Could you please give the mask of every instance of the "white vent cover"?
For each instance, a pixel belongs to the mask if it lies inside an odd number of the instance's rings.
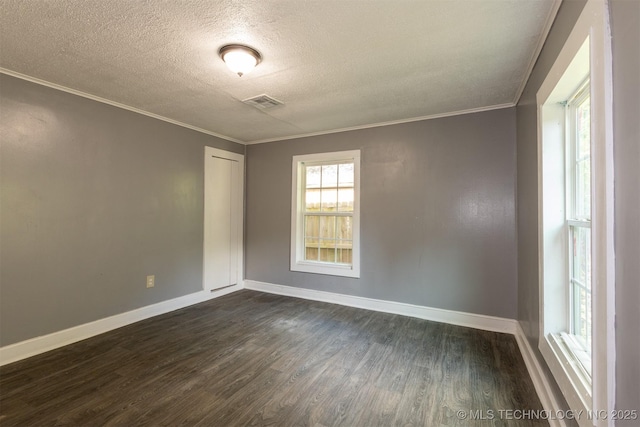
[[[284,103],[269,96],[264,94],[243,100],[242,102],[262,110],[272,108],[284,104]]]

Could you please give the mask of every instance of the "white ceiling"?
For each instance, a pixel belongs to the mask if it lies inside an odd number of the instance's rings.
[[[2,0],[0,7],[0,65],[5,72],[29,76],[159,116],[239,142],[248,143],[470,111],[504,107],[517,101],[557,10],[557,0],[210,0]],[[230,72],[216,54],[220,46],[231,43],[245,43],[262,52],[263,62],[250,74],[240,77]],[[265,93],[286,104],[263,112],[239,101]]]

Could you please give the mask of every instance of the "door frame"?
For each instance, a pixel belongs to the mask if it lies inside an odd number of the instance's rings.
[[[204,189],[203,224],[203,251],[202,282],[203,290],[213,292],[222,288],[209,290],[206,286],[206,274],[207,244],[207,208],[209,203],[212,203],[213,197],[213,189],[207,187],[207,175],[212,172],[208,166],[207,158],[211,156],[232,161],[238,162],[238,170],[236,188],[237,192],[234,199],[236,203],[234,211],[239,213],[238,229],[236,246],[237,250],[237,284],[231,286],[237,286],[244,287],[244,183],[245,155],[207,146],[205,146],[204,154],[204,166],[203,185]]]

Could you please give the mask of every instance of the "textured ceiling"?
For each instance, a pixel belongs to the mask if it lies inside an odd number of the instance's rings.
[[[241,142],[254,142],[479,109],[497,108],[516,102],[557,8],[556,0],[351,0],[74,0],[2,0],[0,7],[0,68],[18,73],[138,109]],[[261,52],[264,60],[251,74],[240,77],[230,72],[216,54],[220,46],[230,43],[247,43]],[[240,101],[266,92],[286,105],[260,111]]]

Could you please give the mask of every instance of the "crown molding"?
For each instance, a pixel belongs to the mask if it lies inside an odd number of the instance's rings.
[[[182,122],[163,116],[134,107],[104,98],[71,88],[54,83],[0,67],[0,73],[41,85],[82,97],[119,108],[143,115],[205,134],[236,143],[245,145],[246,142],[224,135],[213,132]]]

